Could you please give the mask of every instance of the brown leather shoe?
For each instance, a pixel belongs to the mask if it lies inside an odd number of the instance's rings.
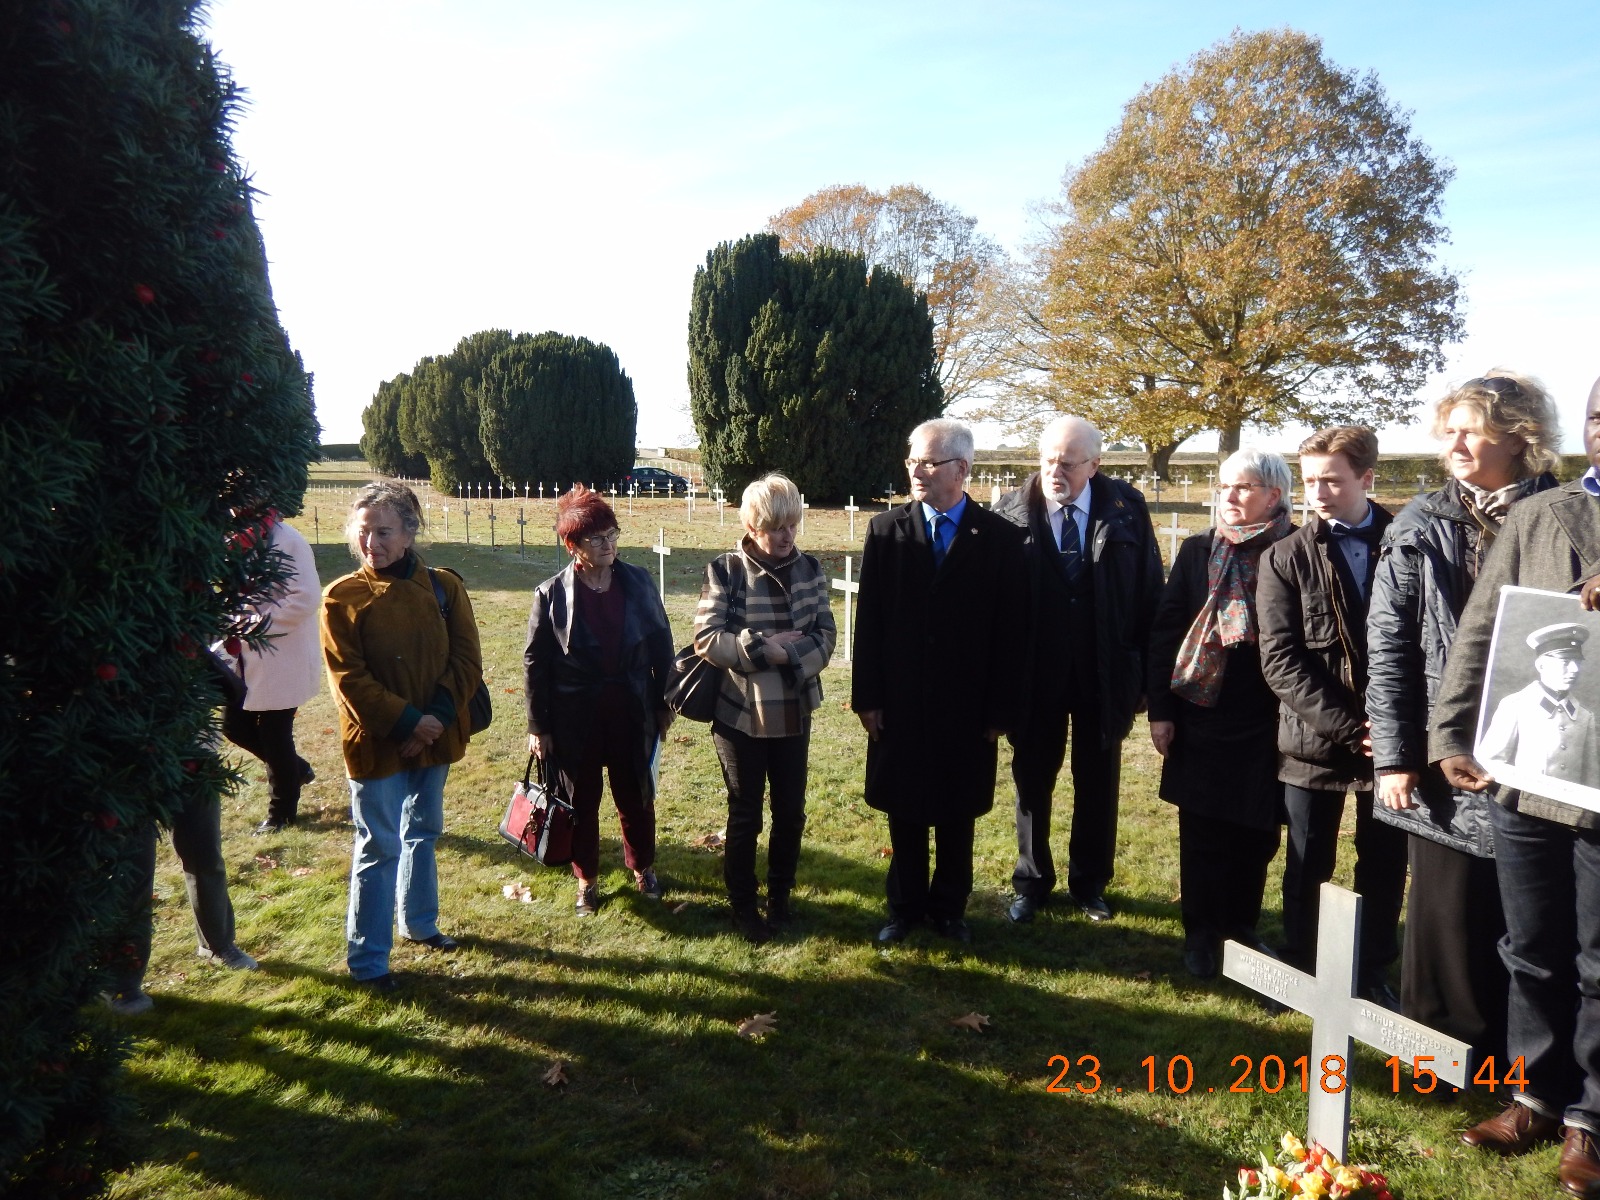
[[[1567,1127],[1558,1167],[1558,1177],[1562,1187],[1569,1194],[1579,1197],[1600,1197],[1600,1154],[1594,1134],[1583,1128]]]
[[[1540,1141],[1554,1141],[1559,1137],[1560,1121],[1540,1114],[1527,1105],[1512,1102],[1498,1115],[1482,1122],[1461,1134],[1461,1140],[1468,1145],[1484,1147],[1504,1156],[1515,1156],[1528,1152]]]

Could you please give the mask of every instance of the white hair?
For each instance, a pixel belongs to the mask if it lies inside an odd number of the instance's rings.
[[[1290,501],[1292,486],[1292,474],[1285,458],[1279,454],[1254,447],[1243,447],[1232,454],[1218,467],[1218,478],[1229,472],[1254,475],[1263,485],[1279,489],[1281,504],[1286,507]]]
[[[970,428],[962,422],[951,418],[935,418],[919,424],[908,437],[908,447],[916,442],[920,435],[926,438],[931,447],[938,447],[938,453],[961,459],[970,471],[975,459],[975,442]]]
[[[1040,433],[1039,448],[1042,456],[1047,444],[1064,435],[1066,441],[1083,444],[1090,459],[1101,458],[1104,437],[1098,428],[1083,418],[1073,415],[1064,415],[1049,422]]]

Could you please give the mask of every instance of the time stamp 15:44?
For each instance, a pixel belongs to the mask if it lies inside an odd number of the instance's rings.
[[[1242,1054],[1233,1057],[1229,1066],[1239,1073],[1222,1091],[1237,1093],[1276,1093],[1297,1083],[1301,1093],[1309,1093],[1314,1085],[1329,1093],[1343,1092],[1348,1085],[1348,1065],[1342,1055],[1325,1055],[1315,1070],[1305,1054],[1286,1063],[1279,1055],[1267,1055],[1258,1060]],[[1060,1069],[1046,1088],[1047,1092],[1092,1094],[1102,1090],[1101,1063],[1095,1055],[1086,1054],[1074,1059],[1057,1053],[1049,1058],[1047,1066]],[[1163,1064],[1152,1054],[1139,1062],[1146,1074],[1144,1091],[1152,1094],[1162,1089],[1181,1095],[1197,1089],[1192,1059],[1182,1054],[1170,1056]],[[1502,1086],[1526,1089],[1524,1061],[1520,1056],[1511,1062],[1504,1075],[1497,1074],[1494,1056],[1485,1057],[1472,1077],[1473,1083],[1491,1092]],[[1412,1091],[1424,1094],[1434,1092],[1441,1082],[1431,1067],[1434,1056],[1414,1056],[1409,1064]],[[1383,1063],[1390,1073],[1391,1092],[1401,1092],[1401,1071],[1408,1066],[1399,1056],[1391,1056]],[[1203,1087],[1208,1094],[1219,1090],[1218,1085]],[[1118,1085],[1113,1091],[1120,1093],[1126,1090]]]

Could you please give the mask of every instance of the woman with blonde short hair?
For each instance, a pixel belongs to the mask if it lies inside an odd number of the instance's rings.
[[[747,940],[761,943],[791,920],[790,895],[794,886],[805,818],[805,796],[811,714],[822,702],[820,675],[835,648],[836,630],[829,606],[829,584],[816,558],[797,550],[794,536],[803,511],[796,485],[781,474],[770,474],[746,486],[739,511],[746,531],[737,549],[710,562],[695,620],[695,650],[713,665],[726,668],[712,725],[713,739],[729,794],[724,876],[735,921]],[[763,794],[770,786],[772,822],[768,856],[766,917],[757,906],[756,846],[763,822]]]
[[[1498,367],[1455,388],[1435,404],[1433,429],[1449,479],[1443,488],[1413,500],[1386,529],[1372,586],[1368,617],[1369,679],[1366,697],[1377,786],[1376,817],[1408,831],[1410,884],[1402,965],[1402,1012],[1503,1059],[1509,979],[1497,948],[1507,928],[1499,896],[1488,795],[1453,790],[1428,759],[1426,731],[1461,612],[1511,504],[1554,486],[1560,432],[1554,403],[1538,381]]]

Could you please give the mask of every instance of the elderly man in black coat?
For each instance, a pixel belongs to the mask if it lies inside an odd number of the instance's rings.
[[[1053,794],[1071,730],[1074,805],[1068,857],[1067,889],[1083,913],[1095,922],[1111,919],[1103,892],[1113,876],[1122,745],[1143,702],[1146,645],[1163,583],[1161,562],[1144,497],[1130,485],[1098,473],[1103,437],[1092,424],[1071,415],[1054,420],[1040,435],[1040,471],[996,504],[995,512],[1024,528],[1031,616],[1018,686],[1029,701],[1026,725],[1012,737],[1018,860],[1012,876],[1016,897],[1008,913],[1015,922],[1029,922],[1055,889],[1056,872],[1049,842]]]
[[[852,706],[868,735],[865,799],[888,816],[892,856],[886,883],[889,919],[877,939],[893,944],[926,919],[943,935],[964,942],[971,940],[964,914],[973,879],[972,855],[975,819],[993,808],[998,735],[1016,730],[1022,702],[1013,681],[1022,661],[1015,633],[1027,619],[1020,538],[1014,525],[982,509],[963,491],[974,457],[972,434],[961,422],[941,418],[918,426],[909,439],[910,504],[872,518],[864,544],[854,642]],[[929,875],[929,830],[937,851],[935,870]]]

